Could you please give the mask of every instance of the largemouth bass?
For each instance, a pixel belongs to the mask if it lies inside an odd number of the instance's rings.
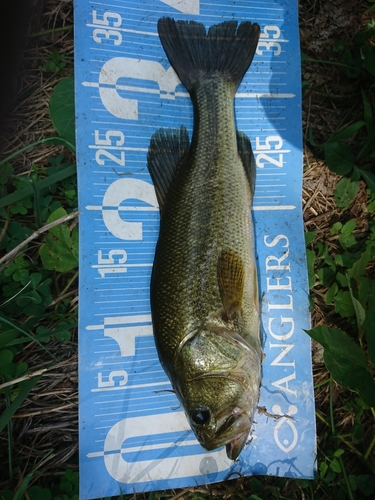
[[[160,360],[198,440],[205,449],[210,450],[226,445],[228,458],[236,459],[248,438],[259,397],[262,352],[259,336],[259,304],[253,230],[250,208],[254,184],[255,166],[250,140],[235,129],[233,104],[236,91],[253,58],[260,32],[259,25],[246,22],[227,21],[212,27],[207,32],[202,24],[163,18],[158,21],[159,37],[170,62],[192,99],[194,111],[194,127],[191,145],[186,129],[158,131],[152,136],[148,156],[148,168],[154,184],[161,212],[160,229],[151,279],[151,306],[155,340]]]

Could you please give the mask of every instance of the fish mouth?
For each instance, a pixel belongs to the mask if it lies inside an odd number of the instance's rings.
[[[229,459],[234,460],[238,457],[246,442],[251,428],[251,420],[246,413],[237,414],[234,412],[220,425],[211,439],[205,442],[203,446],[208,450],[212,450],[220,447],[224,445],[226,446],[226,452]]]
[[[236,460],[243,448],[246,442],[248,437],[248,433],[243,433],[228,443],[226,445],[226,449],[227,457],[232,460]]]

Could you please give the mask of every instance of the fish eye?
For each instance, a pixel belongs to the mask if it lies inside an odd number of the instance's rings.
[[[208,408],[206,407],[201,407],[196,409],[192,412],[191,417],[194,423],[198,425],[203,425],[207,423],[210,419],[210,412]]]

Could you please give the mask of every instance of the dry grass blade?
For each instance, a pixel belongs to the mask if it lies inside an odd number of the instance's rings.
[[[34,377],[41,375],[47,371],[49,369],[45,368],[44,369],[38,370],[37,371],[18,378],[6,383],[0,384],[0,390],[5,389],[3,388],[9,387],[13,385],[19,384],[19,383]]]
[[[64,223],[72,219],[77,217],[80,213],[77,211],[66,215],[52,222],[47,224],[33,233],[31,235],[0,259],[0,264],[4,263],[12,258],[25,246],[33,240],[37,238],[41,234],[48,231],[52,228]]]

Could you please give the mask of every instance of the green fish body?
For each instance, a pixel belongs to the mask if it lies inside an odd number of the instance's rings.
[[[226,445],[228,457],[235,459],[243,448],[250,431],[259,396],[262,353],[259,336],[259,304],[252,220],[250,211],[255,173],[254,161],[249,138],[235,129],[233,104],[236,90],[251,63],[259,37],[259,25],[248,22],[239,24],[232,20],[210,28],[207,35],[203,24],[161,18],[158,24],[159,36],[171,64],[190,94],[194,109],[194,128],[191,145],[186,129],[157,131],[151,139],[148,157],[148,167],[155,186],[161,213],[160,228],[151,281],[151,305],[155,340],[160,360],[184,409],[191,426],[198,440],[205,449],[210,450]]]

